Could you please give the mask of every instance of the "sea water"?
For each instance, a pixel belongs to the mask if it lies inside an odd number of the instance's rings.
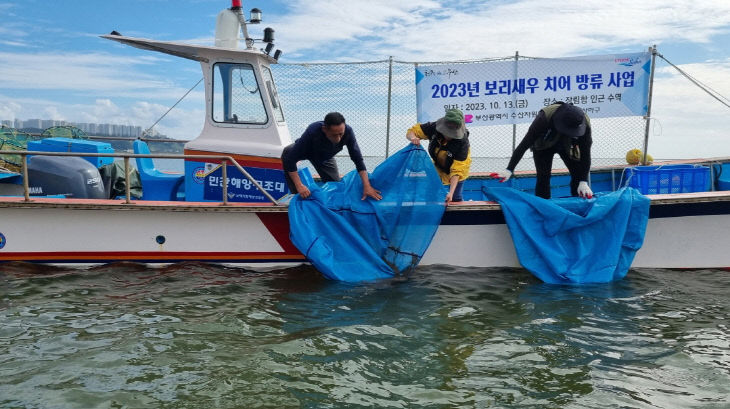
[[[560,286],[543,284],[521,269],[458,268],[447,266],[418,267],[409,278],[354,285],[327,281],[309,266],[269,271],[254,271],[197,263],[184,263],[161,268],[123,263],[83,270],[42,267],[26,264],[0,264],[0,408],[640,408],[729,408],[730,404],[730,271],[723,270],[631,270],[625,280],[602,285]]]

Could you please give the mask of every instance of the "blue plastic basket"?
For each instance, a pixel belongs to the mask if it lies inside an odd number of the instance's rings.
[[[700,192],[709,190],[710,181],[709,174],[709,167],[705,166],[685,164],[681,165],[639,166],[626,168],[628,185],[637,189],[643,194],[658,194],[679,193]]]

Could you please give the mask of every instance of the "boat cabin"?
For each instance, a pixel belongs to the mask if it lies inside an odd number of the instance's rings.
[[[285,119],[270,66],[278,61],[267,52],[252,47],[253,40],[248,39],[246,48],[237,49],[239,21],[233,8],[222,10],[217,19],[216,36],[216,46],[201,46],[121,36],[115,33],[101,37],[142,49],[160,52],[200,62],[204,80],[206,113],[203,128],[199,136],[185,144],[184,153],[191,156],[185,158],[185,201],[220,201],[223,193],[222,185],[223,173],[221,159],[195,158],[194,155],[228,155],[237,161],[275,200],[288,193],[280,159],[281,149],[291,143],[291,138]],[[226,171],[228,201],[241,202],[266,202],[271,201],[235,165],[228,163]],[[272,47],[265,47],[269,52]]]

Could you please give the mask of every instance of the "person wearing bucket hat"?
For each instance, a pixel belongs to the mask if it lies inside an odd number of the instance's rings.
[[[571,195],[586,198],[592,198],[593,193],[587,182],[591,164],[591,158],[592,132],[589,118],[582,109],[572,104],[562,102],[558,102],[541,109],[529,128],[521,143],[516,147],[505,171],[493,173],[489,175],[504,182],[510,179],[517,165],[528,148],[532,149],[536,172],[536,181],[535,192],[537,196],[549,199],[551,195],[550,182],[553,158],[556,153],[560,156],[569,171],[571,178],[570,187]]]
[[[421,140],[429,140],[428,152],[432,159],[443,184],[449,187],[446,199],[447,203],[463,200],[462,192],[464,180],[468,178],[471,161],[470,152],[469,133],[465,126],[464,114],[459,109],[451,109],[446,111],[444,116],[433,122],[417,123],[407,130],[406,137],[412,144],[419,145]]]

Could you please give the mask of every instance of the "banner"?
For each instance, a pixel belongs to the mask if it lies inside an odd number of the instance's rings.
[[[551,59],[531,59],[431,65],[419,65],[415,68],[418,122],[422,123],[436,120],[442,117],[446,109],[459,108],[465,115],[466,122],[473,126],[503,125],[531,122],[541,109],[557,101],[563,101],[579,106],[592,118],[636,116],[643,116],[647,113],[649,79],[651,56],[650,52]]]

